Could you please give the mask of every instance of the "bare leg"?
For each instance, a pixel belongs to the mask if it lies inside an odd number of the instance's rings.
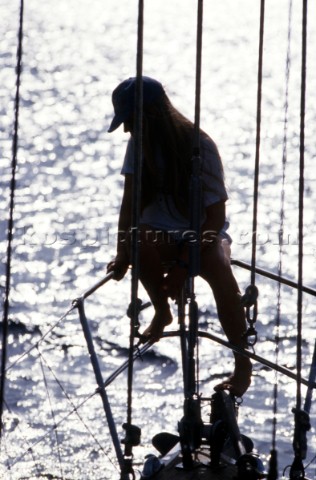
[[[145,330],[142,335],[147,340],[154,342],[159,340],[163,333],[164,327],[172,323],[172,316],[169,305],[167,292],[163,288],[164,274],[163,259],[161,255],[161,245],[165,240],[163,234],[155,233],[150,227],[142,226],[140,233],[140,279],[151,300],[155,310],[155,314],[150,325]]]
[[[240,297],[238,285],[233,275],[230,264],[229,253],[229,246],[224,244],[219,239],[216,244],[202,250],[201,255],[201,277],[207,281],[212,289],[217,307],[219,319],[225,334],[230,342],[236,345],[244,347],[246,343],[242,337],[246,330],[245,312],[240,303]],[[226,380],[215,387],[215,390],[221,390],[226,389],[237,396],[242,396],[248,388],[251,382],[251,373],[252,369],[250,360],[246,357],[234,353],[235,359],[235,369],[231,376]]]

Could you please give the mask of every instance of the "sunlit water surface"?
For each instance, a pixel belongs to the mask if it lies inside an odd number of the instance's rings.
[[[110,94],[118,82],[136,73],[137,2],[129,0],[75,0],[47,2],[29,0],[25,6],[18,162],[14,220],[15,230],[12,262],[10,330],[3,439],[1,445],[1,478],[67,478],[85,480],[118,478],[118,468],[99,397],[93,394],[96,387],[84,339],[76,311],[57,322],[71,305],[71,301],[105,275],[105,266],[115,253],[115,235],[122,185],[120,170],[127,140],[123,132],[107,133],[112,111]],[[247,0],[213,2],[205,2],[201,125],[216,141],[222,155],[230,197],[227,207],[233,239],[233,257],[249,263],[251,259],[251,241],[255,145],[259,1]],[[259,199],[257,265],[274,272],[278,272],[282,174],[282,153],[286,146],[284,233],[282,264],[283,275],[296,280],[298,267],[297,256],[301,11],[299,2],[294,2],[290,40],[291,59],[288,89],[287,138],[285,143],[286,54],[288,47],[288,1],[266,2]],[[194,114],[196,5],[193,0],[149,1],[145,5],[144,73],[161,80],[175,105],[192,119]],[[152,452],[151,437],[162,430],[175,432],[182,413],[182,385],[180,349],[177,339],[165,339],[154,347],[135,368],[133,407],[133,422],[142,428],[141,446],[134,449],[135,462],[140,464],[147,453]],[[1,286],[4,282],[6,245],[5,234],[8,207],[15,79],[15,61],[19,8],[18,1],[0,0],[2,49],[0,53],[1,139]],[[86,307],[105,379],[127,358],[129,323],[126,311],[130,298],[130,278],[128,274],[124,281],[109,283],[88,299]],[[309,2],[307,101],[306,117],[304,283],[315,289],[315,174],[316,34],[312,22],[316,15],[316,2]],[[255,363],[253,382],[238,413],[242,432],[251,437],[265,463],[271,447],[274,373]],[[277,442],[280,472],[293,461],[293,408],[296,403],[296,384],[291,380],[278,376]],[[274,361],[275,320],[277,311],[277,285],[259,276],[256,282],[260,292],[257,353]],[[281,287],[280,363],[295,371],[296,347],[297,294],[286,287]],[[233,366],[231,353],[203,339],[199,347],[201,392],[209,396],[218,379],[229,374]],[[315,339],[315,299],[303,295],[303,375],[307,378]],[[221,335],[213,299],[205,284],[197,280],[196,285],[201,327]],[[126,377],[124,373],[109,387],[108,392],[119,434],[123,438],[121,424],[126,421]],[[311,412],[312,428],[308,435],[307,475],[315,479],[315,409],[313,405]],[[243,292],[250,281],[249,272],[233,267]],[[141,316],[142,326],[149,322],[153,311],[150,307]],[[28,351],[56,322],[55,328],[33,349]],[[140,286],[140,297],[146,302],[147,296]]]

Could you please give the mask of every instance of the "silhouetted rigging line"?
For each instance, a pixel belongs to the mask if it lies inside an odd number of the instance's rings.
[[[300,147],[299,170],[299,183],[298,206],[299,213],[298,220],[298,236],[299,240],[298,251],[298,287],[297,310],[297,371],[298,375],[297,390],[297,403],[296,408],[301,409],[301,388],[299,380],[301,376],[302,364],[302,324],[303,274],[303,265],[304,219],[304,179],[305,157],[305,121],[306,99],[306,73],[307,51],[307,0],[303,0],[302,29],[302,48],[301,81],[300,119]]]
[[[54,422],[54,427],[56,424],[56,420],[55,411],[53,407],[51,396],[49,391],[47,378],[45,372],[41,354],[39,350],[38,351],[40,362],[41,370],[42,372],[44,384],[46,392],[46,396],[47,396],[53,422]],[[61,451],[60,444],[58,436],[58,433],[57,426],[54,430],[55,437],[57,449],[57,456],[60,470],[61,478],[63,478],[63,473],[61,457]]]
[[[9,331],[9,301],[11,278],[11,265],[12,253],[13,231],[14,222],[13,217],[15,194],[18,144],[19,111],[20,99],[20,87],[22,68],[22,55],[23,33],[24,0],[20,0],[20,10],[18,36],[16,74],[16,89],[14,107],[14,123],[13,132],[12,153],[10,191],[9,215],[8,222],[6,268],[5,285],[2,330],[2,342],[1,365],[0,392],[0,439],[2,435],[2,422],[4,402],[5,392],[5,374],[7,358],[7,343]]]
[[[285,183],[287,159],[287,125],[288,121],[289,91],[290,68],[291,60],[291,33],[292,11],[292,0],[289,0],[288,15],[287,49],[285,71],[285,94],[284,109],[283,132],[282,167],[282,182],[280,204],[280,222],[279,245],[279,253],[278,276],[280,280],[282,276],[283,244],[284,221],[285,213]],[[278,463],[277,440],[277,425],[278,403],[278,373],[275,369],[275,377],[273,389],[273,407],[272,430],[272,442],[270,454],[268,480],[274,480],[278,478]],[[275,325],[276,330],[275,337],[275,363],[279,365],[280,335],[281,313],[281,282],[279,279],[277,287],[277,307]]]
[[[303,0],[302,5],[301,73],[300,124],[299,165],[298,216],[298,279],[297,302],[297,321],[296,364],[297,375],[296,392],[296,406],[293,410],[294,416],[294,428],[293,443],[294,459],[290,469],[290,479],[299,478],[305,478],[304,466],[302,461],[306,456],[307,447],[306,432],[310,429],[309,417],[304,416],[302,409],[302,390],[301,386],[302,370],[302,346],[303,342],[302,333],[303,321],[302,317],[303,303],[303,276],[304,242],[304,180],[305,158],[305,122],[306,100],[306,75],[307,53],[307,0]]]
[[[253,215],[252,238],[251,272],[251,285],[255,285],[256,248],[257,244],[257,226],[259,187],[259,174],[260,154],[261,132],[261,113],[262,95],[263,73],[263,56],[264,34],[265,8],[265,0],[261,0],[260,11],[259,43],[258,66],[257,95],[256,131],[255,167],[254,174],[253,203]]]
[[[48,370],[49,370],[60,389],[67,400],[73,409],[71,412],[76,414],[79,420],[83,425],[87,431],[91,436],[100,449],[109,460],[114,466],[114,464],[109,456],[108,456],[103,447],[88,425],[78,411],[78,409],[65,389],[55,373],[53,369],[43,354],[44,353],[40,351],[39,353]]]
[[[139,273],[139,252],[138,235],[140,214],[141,196],[142,158],[143,157],[142,148],[143,99],[143,87],[142,82],[143,60],[143,39],[144,17],[144,0],[139,0],[138,4],[137,43],[136,68],[135,99],[134,121],[135,127],[135,149],[134,164],[133,187],[132,212],[131,249],[131,260],[132,265],[131,276],[131,312],[130,331],[129,354],[129,362],[127,386],[127,424],[131,426],[132,420],[132,404],[133,382],[133,358],[135,335],[135,329],[139,324],[139,315],[137,297],[138,299]]]

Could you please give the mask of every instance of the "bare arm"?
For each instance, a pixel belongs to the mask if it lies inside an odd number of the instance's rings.
[[[132,197],[133,179],[133,175],[126,175],[125,178],[123,196],[120,211],[118,225],[118,233],[117,254],[120,254],[126,251],[126,241],[124,242],[126,235],[129,230],[131,226],[132,206]]]
[[[123,196],[119,215],[117,245],[117,253],[115,259],[108,264],[107,271],[109,272],[114,271],[116,280],[123,278],[128,268],[130,261],[129,249],[127,239],[127,235],[131,226],[132,202],[132,198],[133,176],[128,173],[125,177]]]
[[[225,206],[225,202],[218,202],[206,207],[206,218],[201,228],[201,232],[212,231],[216,234],[220,232],[224,225],[225,221],[225,213],[226,211]]]

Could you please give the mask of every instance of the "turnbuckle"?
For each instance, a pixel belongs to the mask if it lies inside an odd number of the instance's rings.
[[[258,310],[257,307],[257,301],[259,294],[258,288],[254,285],[249,285],[246,289],[244,294],[241,298],[241,304],[245,307],[246,311],[246,318],[249,325],[247,330],[243,336],[246,339],[247,345],[252,347],[256,344],[257,340],[257,332],[254,326],[257,319]],[[251,316],[251,308],[253,311]]]

